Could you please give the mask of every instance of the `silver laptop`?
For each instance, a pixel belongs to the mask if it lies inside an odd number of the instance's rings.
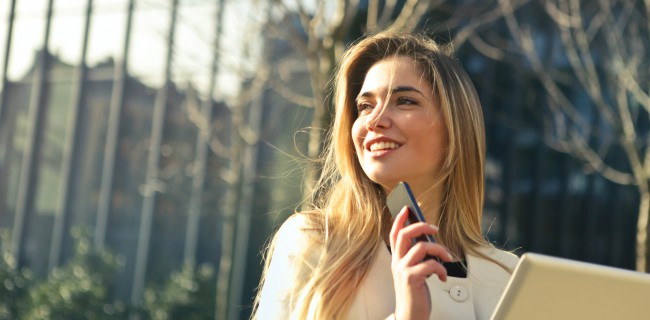
[[[506,320],[567,319],[650,319],[650,274],[643,273],[609,267],[526,252],[521,258],[492,316],[493,320]]]

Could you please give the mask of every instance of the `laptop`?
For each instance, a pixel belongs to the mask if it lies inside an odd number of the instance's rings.
[[[492,320],[501,320],[572,319],[650,319],[650,274],[637,272],[532,253],[525,253],[521,258],[492,316]]]

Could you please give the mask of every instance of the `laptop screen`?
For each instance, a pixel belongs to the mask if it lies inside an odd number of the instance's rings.
[[[525,253],[521,258],[491,318],[496,320],[525,319],[530,320],[543,319],[650,319],[650,275],[643,273],[609,267],[532,253]]]

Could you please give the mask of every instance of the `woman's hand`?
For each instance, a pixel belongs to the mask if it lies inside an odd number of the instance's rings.
[[[431,275],[435,273],[442,282],[447,280],[447,272],[443,265],[434,259],[423,260],[426,255],[437,256],[440,260],[448,262],[452,260],[451,256],[444,247],[438,244],[421,241],[412,246],[413,239],[419,236],[427,234],[433,235],[437,233],[437,227],[423,223],[416,223],[405,227],[409,212],[409,208],[405,206],[395,218],[390,234],[390,243],[392,254],[392,261],[391,266],[396,296],[396,304],[395,317],[400,320],[413,319],[428,319],[431,312],[431,304],[430,295],[426,280]]]

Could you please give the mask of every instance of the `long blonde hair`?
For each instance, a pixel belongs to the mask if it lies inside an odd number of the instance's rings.
[[[325,142],[322,171],[314,191],[313,210],[300,213],[307,222],[306,228],[317,235],[307,247],[305,254],[317,255],[312,263],[297,261],[299,269],[310,276],[293,287],[292,297],[298,297],[292,307],[292,315],[300,319],[310,318],[329,319],[343,317],[348,311],[359,286],[371,266],[376,250],[390,229],[392,220],[385,206],[385,194],[382,188],[367,177],[357,159],[351,135],[351,128],[357,116],[355,102],[367,72],[376,63],[384,59],[397,56],[411,57],[417,63],[431,87],[440,109],[447,131],[448,146],[442,169],[444,179],[439,227],[439,240],[454,255],[472,254],[488,258],[477,249],[488,244],[482,236],[481,223],[484,190],[483,169],[485,154],[485,136],[481,106],[471,80],[454,57],[450,46],[440,46],[427,37],[405,33],[383,32],[364,39],[350,47],[344,55],[336,73],[334,93],[335,114],[333,124]],[[267,252],[265,274],[275,245],[274,238]],[[259,293],[255,305],[259,304]]]

